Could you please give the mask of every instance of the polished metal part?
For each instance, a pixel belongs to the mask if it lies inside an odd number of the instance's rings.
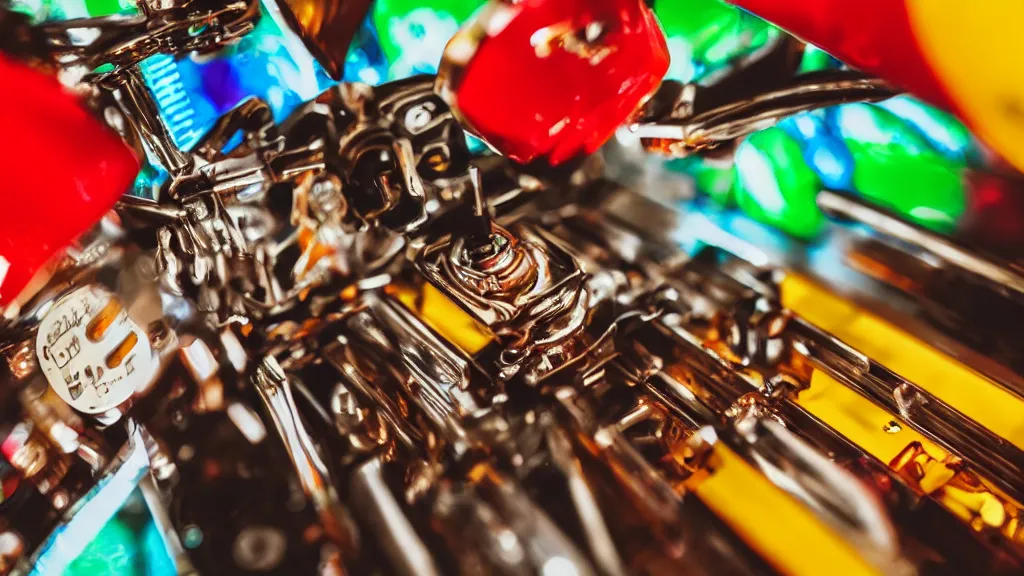
[[[961,269],[986,279],[1003,288],[1024,296],[1024,277],[1008,266],[993,261],[959,246],[947,238],[904,221],[858,199],[853,198],[848,195],[826,190],[819,193],[817,199],[818,206],[827,213],[853,219],[881,232],[886,235],[913,245]]]
[[[253,381],[264,407],[270,415],[291,460],[303,489],[319,514],[324,529],[328,537],[347,553],[358,549],[358,535],[347,512],[342,506],[330,474],[317,446],[302,422],[295,404],[289,380],[278,362],[272,356],[266,356],[256,369]]]
[[[118,204],[119,232],[82,241],[41,295],[2,334],[16,424],[4,433],[0,451],[46,508],[31,518],[0,502],[0,524],[50,531],[92,513],[89,487],[124,484],[115,447],[133,446],[134,471],[152,472],[145,489],[183,573],[311,569],[323,574],[752,574],[846,570],[852,573],[1017,572],[1024,563],[1022,449],[826,331],[782,309],[769,253],[701,220],[681,216],[671,193],[632,194],[593,178],[591,163],[556,186],[499,158],[473,158],[461,128],[426,76],[372,86],[347,82],[331,88],[278,124],[266,103],[252,98],[219,119],[190,153],[177,149],[136,67],[152,54],[205,53],[229,45],[251,30],[260,12],[258,2],[145,1],[140,14],[51,24],[39,29],[68,68],[112,66],[84,80],[114,93],[131,138],[172,176],[155,200],[126,197]],[[65,305],[114,260],[136,256],[151,291],[124,306],[158,309],[128,331],[151,346],[153,380],[128,393],[90,408],[46,392],[48,353],[33,354],[32,338],[64,338],[91,320]],[[750,98],[722,101],[705,87],[682,86],[632,128],[650,149],[681,156],[722,147],[796,112],[848,101],[874,101],[896,93],[892,86],[854,71],[800,77]],[[818,198],[822,209],[857,220],[1018,295],[1024,287],[1010,268],[826,190]],[[870,450],[866,438],[843,435],[800,403],[817,373],[893,419],[875,434],[910,431],[919,436],[894,458]],[[286,19],[333,76],[340,73],[350,40],[369,5],[363,0],[294,0],[281,5]],[[830,551],[795,558],[778,555],[771,538],[804,538],[796,527],[815,526]],[[755,484],[781,507],[765,512],[744,491]],[[67,530],[48,537],[67,553],[81,550],[83,540],[67,544]],[[88,415],[112,402],[124,410],[112,421]],[[47,570],[52,546],[27,551]],[[699,251],[679,248],[686,233],[698,237]],[[229,153],[225,148],[239,133],[243,143]],[[750,472],[728,477],[730,465]]]
[[[190,155],[182,151],[175,145],[166,124],[162,121],[153,99],[149,94],[137,69],[132,69],[117,77],[116,82],[115,95],[127,122],[138,132],[146,153],[154,159],[171,174],[182,174],[192,168],[194,161]]]
[[[509,576],[534,573],[522,540],[499,514],[470,487],[445,485],[440,487],[432,509],[432,514],[439,526],[438,531],[452,550],[461,573],[472,573],[482,569]]]
[[[725,437],[734,430],[743,443],[736,448],[748,451],[753,464],[764,472],[767,479],[806,504],[828,523],[850,534],[850,538],[875,562],[885,567],[887,573],[906,573],[909,567],[901,560],[897,539],[887,515],[875,496],[858,484],[855,478],[792,434],[773,419],[765,404],[755,401],[743,389],[744,383],[737,378],[735,390],[723,394],[718,402],[710,402],[696,397],[687,385],[681,384],[662,370],[648,384],[655,396],[681,411],[684,418],[695,418],[694,424],[720,430]],[[699,348],[696,354],[708,356],[708,370],[700,380],[701,384],[711,388],[730,371],[728,365],[710,351],[694,336],[676,327],[673,334],[685,337]],[[725,411],[720,409],[731,398],[736,398]]]
[[[850,531],[860,547],[871,550],[879,564],[887,567],[887,573],[907,573],[909,566],[901,566],[898,536],[885,510],[877,498],[851,474],[837,466],[827,458],[802,441],[775,420],[749,415],[740,419],[733,425],[751,448],[754,462],[772,481],[834,523],[838,528]]]
[[[552,427],[547,434],[547,442],[553,462],[567,477],[570,495],[574,506],[579,512],[586,535],[587,544],[601,572],[612,576],[623,575],[627,572],[622,560],[617,553],[613,539],[603,518],[595,496],[572,453],[571,440],[567,432],[563,429]]]
[[[545,232],[520,225],[507,229],[493,223],[488,241],[475,247],[467,243],[468,237],[446,237],[424,248],[417,258],[417,267],[433,285],[466,310],[477,321],[491,330],[505,345],[499,360],[504,378],[519,376],[534,384],[595,343],[587,337],[587,313],[597,305],[588,282],[590,278],[573,258],[556,244]]]
[[[1016,498],[1024,498],[1024,454],[1024,450],[1000,437],[917,385],[902,378],[870,359],[801,320],[793,322],[792,331],[802,336],[807,357],[812,364],[885,407],[905,421],[986,473]]]
[[[115,15],[50,22],[40,26],[50,45],[50,49],[61,65],[83,64],[91,71],[110,63],[111,69],[91,78],[96,82],[102,82],[130,71],[145,59],[156,54],[185,54],[191,52],[208,52],[230,44],[252,31],[260,14],[260,4],[256,0],[215,3],[210,7],[193,6],[189,0],[169,0],[157,10],[151,10],[152,6],[144,6],[141,15]]]
[[[676,105],[667,117],[653,119],[631,125],[629,129],[634,135],[646,141],[645,146],[648,150],[675,156],[684,156],[731,143],[754,132],[774,125],[783,119],[798,113],[851,102],[880,101],[896,96],[900,92],[886,82],[851,71],[837,71],[826,74],[812,73],[795,77],[790,85],[767,91],[749,99],[719,104],[708,109],[694,113],[694,102],[700,100],[700,88],[683,91],[681,102]]]
[[[355,470],[351,491],[356,512],[362,515],[387,555],[395,574],[406,576],[434,576],[442,573],[437,567],[427,547],[403,512],[400,505],[385,482],[382,473],[383,462],[378,458],[373,458]]]

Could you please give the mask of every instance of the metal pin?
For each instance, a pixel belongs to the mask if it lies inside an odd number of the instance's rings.
[[[484,197],[483,190],[482,175],[478,166],[472,165],[469,169],[470,181],[473,193],[472,218],[467,227],[467,231],[465,235],[465,246],[471,253],[476,252],[492,244],[492,227],[490,217]]]
[[[329,538],[347,552],[358,549],[356,529],[346,511],[341,505],[326,464],[319,454],[317,447],[304,425],[295,405],[289,380],[283,369],[273,356],[266,356],[256,370],[254,384],[265,407],[269,413],[292,461],[296,473],[303,489],[317,510]]]
[[[872,206],[846,195],[826,190],[819,193],[817,197],[817,205],[827,213],[841,215],[865,224],[886,235],[919,247],[964,270],[1019,293],[1024,294],[1024,278],[1008,267],[975,254],[936,234],[907,223]]]

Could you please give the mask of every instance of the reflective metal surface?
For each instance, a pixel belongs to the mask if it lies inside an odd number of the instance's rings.
[[[648,149],[684,156],[726,151],[738,139],[791,113],[847,100],[872,101],[894,94],[888,84],[850,72],[789,78],[748,95],[666,83],[632,127],[643,140],[557,172],[471,152],[462,129],[426,75],[380,85],[339,83],[277,122],[265,102],[250,98],[223,116],[190,152],[176,147],[135,67],[146,56],[215,49],[244,34],[260,14],[258,4],[149,2],[140,15],[48,25],[39,29],[64,68],[88,68],[79,86],[103,95],[125,136],[171,175],[154,200],[125,196],[96,230],[80,238],[20,309],[0,324],[0,485],[0,531],[9,535],[0,573],[59,573],[140,481],[179,574],[579,574],[1019,574],[1024,567],[1024,391],[1012,354],[980,353],[979,334],[1006,351],[1020,343],[1017,332],[990,319],[1020,304],[1019,269],[952,238],[925,231],[882,210],[825,189],[815,196],[837,234],[827,268],[814,261],[816,247],[769,235],[760,243],[731,232],[679,198],[688,192],[654,176]],[[289,4],[292,22],[334,73],[365,3]],[[971,308],[980,293],[992,299],[992,308]],[[792,45],[767,51],[785,57]]]

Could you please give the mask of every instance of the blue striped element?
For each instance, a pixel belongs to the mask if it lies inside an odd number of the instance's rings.
[[[183,149],[191,149],[205,132],[208,126],[199,125],[201,120],[185,86],[176,61],[171,56],[160,54],[145,60],[140,66],[145,81],[151,90],[161,114],[176,144]]]

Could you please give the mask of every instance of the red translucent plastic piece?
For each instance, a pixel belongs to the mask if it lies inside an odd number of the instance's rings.
[[[614,135],[617,128],[630,119],[642,102],[657,89],[670,64],[665,37],[656,19],[643,0],[524,0],[501,5],[500,10],[481,13],[490,21],[473,23],[480,37],[470,60],[453,74],[446,95],[468,128],[508,157],[524,164],[543,157],[554,166],[583,154],[592,153]]]
[[[55,79],[0,55],[0,123],[5,134],[0,140],[0,306],[7,304],[22,291],[39,269],[55,255],[98,221],[130,187],[139,170],[139,161],[120,138],[87,112]]]
[[[940,107],[953,111],[953,106],[914,36],[904,0],[729,0],[729,1],[774,24],[803,40],[818,47],[851,66],[889,81]]]

